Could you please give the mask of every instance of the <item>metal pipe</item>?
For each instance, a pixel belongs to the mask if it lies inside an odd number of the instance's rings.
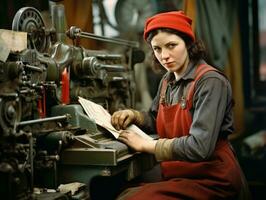
[[[39,72],[43,72],[44,70],[38,67],[26,64],[25,67],[33,71]]]
[[[22,126],[29,125],[33,124],[46,122],[53,121],[57,121],[65,119],[69,119],[70,117],[70,115],[68,114],[60,116],[45,118],[41,119],[37,119],[33,120],[23,121],[19,123],[18,122],[18,126]]]
[[[101,41],[114,43],[116,44],[123,45],[131,47],[135,47],[137,48],[139,47],[139,43],[134,41],[130,41],[116,38],[110,38],[93,34],[91,33],[81,31],[81,29],[74,26],[71,26],[67,33],[66,33],[69,38],[74,39],[78,37],[89,38],[89,39],[93,39]]]
[[[33,137],[31,132],[29,135],[29,146],[30,162],[31,176],[30,187],[30,191],[33,192],[34,186],[34,157],[33,153],[34,155],[33,151],[34,153],[33,142]]]

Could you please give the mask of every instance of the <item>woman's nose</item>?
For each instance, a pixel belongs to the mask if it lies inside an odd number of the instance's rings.
[[[169,57],[169,52],[166,50],[162,50],[161,55],[162,59],[168,59]]]

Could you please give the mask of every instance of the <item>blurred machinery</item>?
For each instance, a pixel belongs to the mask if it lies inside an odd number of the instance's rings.
[[[1,30],[2,34],[7,32],[14,46],[20,41],[12,41],[12,36],[24,31],[27,35],[27,46],[24,50],[18,51],[10,50],[9,54],[5,57],[3,50],[0,56],[0,181],[0,193],[1,199],[79,199],[93,199],[94,195],[92,191],[95,187],[93,180],[97,182],[105,177],[124,180],[130,180],[136,177],[154,165],[154,158],[149,155],[133,152],[124,144],[114,139],[110,133],[96,125],[93,119],[88,118],[77,100],[79,96],[93,101],[103,106],[111,113],[119,109],[127,107],[134,107],[134,101],[135,83],[133,69],[135,63],[142,62],[144,56],[138,49],[138,43],[117,39],[107,38],[84,32],[76,27],[71,27],[67,32],[68,37],[73,40],[74,45],[69,45],[59,40],[56,28],[46,28],[42,17],[39,11],[32,7],[24,7],[17,12],[14,18],[12,26],[13,31]],[[95,39],[120,45],[125,47],[124,53],[116,53],[105,50],[89,50],[77,45],[80,37]],[[104,183],[100,183],[102,193],[107,192]],[[0,44],[1,49],[8,49],[3,41]]]

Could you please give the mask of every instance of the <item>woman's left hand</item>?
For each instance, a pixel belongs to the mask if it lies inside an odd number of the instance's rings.
[[[119,140],[126,144],[135,150],[141,152],[154,153],[155,148],[156,140],[148,140],[142,137],[136,133],[132,131],[126,130],[125,130],[121,132],[118,138],[118,140]]]

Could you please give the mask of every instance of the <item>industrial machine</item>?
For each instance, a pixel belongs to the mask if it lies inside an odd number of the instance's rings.
[[[96,199],[105,195],[111,199],[115,194],[115,186],[123,185],[125,182],[133,179],[154,166],[154,158],[150,155],[134,152],[124,144],[118,141],[107,131],[96,124],[94,120],[87,116],[78,101],[79,96],[97,103],[101,105],[111,113],[121,108],[130,107],[134,108],[135,81],[134,76],[134,65],[144,59],[142,52],[138,48],[138,43],[119,39],[108,38],[84,32],[76,27],[72,27],[68,30],[66,35],[73,40],[73,45],[66,44],[63,40],[59,39],[58,31],[55,27],[47,28],[39,11],[32,7],[24,7],[17,12],[13,20],[12,31],[6,30],[1,30],[0,34],[5,34],[9,37],[8,41],[0,41],[1,50],[11,49],[5,57],[3,50],[0,56],[0,190],[0,197],[4,199]],[[120,45],[124,47],[123,54],[107,50],[98,50],[86,49],[78,45],[77,40],[82,37]],[[21,42],[13,39],[20,31],[27,34],[27,47],[17,52],[4,42],[12,43],[14,47]],[[54,15],[53,20],[58,20]]]

